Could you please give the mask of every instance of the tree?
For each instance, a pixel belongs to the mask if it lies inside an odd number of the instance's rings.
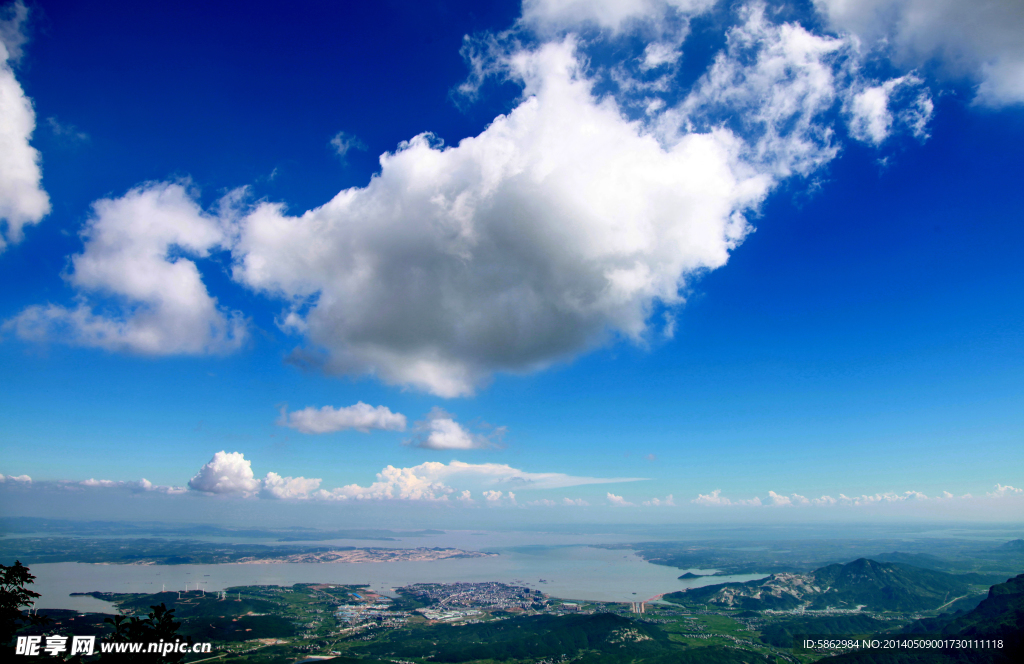
[[[181,623],[174,620],[174,611],[162,603],[158,606],[150,606],[152,610],[146,618],[120,616],[103,620],[112,625],[115,630],[104,640],[108,643],[163,643],[172,644],[177,642],[192,644],[192,638],[183,640],[177,633]],[[184,658],[185,653],[169,652],[165,655],[158,653],[149,653],[147,644],[140,653],[118,652],[110,652],[103,654],[101,661],[131,664],[155,663],[172,664],[179,662]]]
[[[5,646],[9,644],[18,630],[25,625],[34,624],[45,624],[49,619],[44,616],[36,616],[24,613],[23,609],[32,606],[34,599],[40,597],[39,593],[28,590],[26,586],[33,583],[35,576],[30,574],[29,568],[22,565],[19,561],[15,561],[13,566],[0,565],[0,645]]]

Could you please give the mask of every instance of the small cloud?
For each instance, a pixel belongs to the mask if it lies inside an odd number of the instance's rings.
[[[641,67],[644,71],[657,68],[663,65],[670,64],[675,64],[681,56],[681,52],[675,43],[653,42],[646,46]]]
[[[188,492],[188,487],[176,486],[156,485],[144,478],[142,478],[138,483],[128,483],[135,485],[135,490],[140,491],[149,491],[168,494],[179,494]]]
[[[588,502],[582,499],[572,499],[567,497],[563,499],[562,504],[566,506],[582,507],[589,506]]]
[[[79,130],[74,125],[62,123],[52,116],[46,118],[46,122],[52,134],[63,143],[72,144],[87,142],[91,139],[88,134]]]
[[[91,478],[80,482],[81,485],[89,487],[112,487],[117,486],[117,482],[110,480],[98,480]]]
[[[644,501],[643,504],[645,506],[660,507],[658,506],[675,506],[673,495],[669,494],[666,498],[662,499],[655,497],[648,501]]]
[[[457,499],[461,502],[468,504],[475,503],[471,496],[471,492],[468,490],[463,490]]]
[[[607,495],[607,499],[609,503],[615,506],[635,506],[634,504],[627,501],[621,496],[616,495],[608,491]]]
[[[540,499],[533,501],[527,502],[525,505],[529,507],[553,507],[558,505],[555,501],[548,499]]]
[[[655,454],[651,453],[644,456],[644,459],[650,461],[655,461],[657,457],[656,456]]]
[[[1024,494],[1024,489],[1015,487],[1008,485],[1002,485],[997,483],[996,490],[987,494],[990,497],[1001,497],[1013,495]]]
[[[340,131],[328,142],[339,157],[344,161],[348,151],[355,150],[365,151],[369,148],[356,136]]]
[[[392,431],[404,431],[406,427],[406,417],[399,413],[394,413],[384,406],[373,407],[361,401],[354,405],[340,408],[325,406],[319,409],[312,407],[290,413],[283,412],[277,424],[295,429],[304,434],[316,434],[331,433],[351,429],[366,433],[373,429]]]
[[[497,447],[506,430],[505,427],[497,427],[487,435],[471,432],[454,420],[454,416],[438,407],[434,407],[428,414],[425,420],[416,423],[416,430],[421,433],[414,439],[406,443],[418,447],[435,450],[456,450],[479,449]]]
[[[894,126],[902,126],[919,139],[927,138],[927,125],[933,113],[934,105],[927,90],[922,89],[923,81],[913,74],[908,74],[873,87],[866,87],[853,94],[846,102],[850,133],[857,140],[878,146],[892,134]],[[900,111],[893,115],[893,105],[901,107]]]
[[[690,501],[696,504],[717,506],[728,505],[732,504],[728,498],[721,496],[721,489],[717,489],[708,494],[698,494],[698,497]]]
[[[483,495],[487,503],[494,505],[501,504],[502,500],[506,499],[510,505],[517,505],[516,497],[515,493],[510,491],[506,494],[499,490],[485,490]]]

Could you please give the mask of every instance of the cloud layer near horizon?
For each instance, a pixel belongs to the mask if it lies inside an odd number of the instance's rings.
[[[263,480],[256,478],[249,461],[241,452],[219,451],[188,483],[188,488],[199,493],[251,496],[278,499],[301,499],[312,498],[337,501],[356,500],[411,500],[444,501],[457,491],[452,485],[466,486],[491,492],[490,503],[502,496],[496,487],[519,490],[561,488],[588,485],[639,481],[644,478],[602,478],[575,476],[559,473],[534,473],[496,463],[474,464],[454,460],[449,463],[428,462],[412,467],[400,468],[389,465],[376,474],[376,481],[367,486],[352,484],[329,490],[319,489],[322,479],[299,477],[285,477],[270,471]],[[115,486],[114,482],[89,480],[87,486]],[[459,500],[472,502],[470,489],[463,489]],[[507,492],[514,504],[514,493]]]
[[[496,463],[473,464],[454,460],[448,463],[428,462],[410,467],[385,466],[368,485],[352,484],[324,490],[320,478],[287,477],[271,471],[261,479],[254,475],[251,461],[239,452],[219,451],[193,476],[186,486],[158,486],[147,480],[125,481],[88,479],[83,481],[35,482],[28,476],[0,475],[0,485],[12,491],[42,490],[53,485],[62,490],[84,489],[122,490],[134,494],[152,493],[232,496],[251,499],[357,503],[387,501],[415,502],[461,506],[540,508],[566,508],[591,507],[586,499],[566,496],[556,499],[550,497],[520,501],[521,491],[541,490],[552,491],[566,488],[641,481],[645,478],[575,476],[562,473],[535,473]],[[976,496],[969,493],[957,496],[947,491],[931,496],[919,491],[887,492],[848,496],[843,493],[812,498],[797,493],[785,494],[769,491],[766,496],[743,499],[727,498],[718,490],[702,494],[682,505],[677,505],[672,494],[662,498],[631,498],[605,491],[604,509],[631,508],[669,509],[692,513],[703,508],[734,509],[796,508],[916,510],[934,514],[948,514],[964,509],[998,509],[1008,513],[1024,507],[1024,488],[998,483],[991,490]]]
[[[919,491],[889,492],[851,496],[839,493],[837,498],[827,494],[815,499],[796,493],[785,495],[770,491],[764,499],[756,496],[749,499],[731,499],[722,495],[720,490],[715,490],[707,494],[700,494],[689,502],[693,504],[716,507],[783,507],[806,506],[863,506],[919,502],[939,502],[953,500],[974,499],[970,493],[958,496],[944,490],[941,495],[931,497]],[[1024,489],[996,483],[994,490],[985,494],[985,498],[1011,498],[1024,499]]]

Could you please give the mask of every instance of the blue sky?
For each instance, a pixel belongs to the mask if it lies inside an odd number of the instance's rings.
[[[252,4],[243,15],[229,3],[4,5],[0,138],[11,148],[0,162],[0,380],[1,510],[5,515],[73,513],[81,518],[360,519],[382,514],[408,524],[427,514],[445,524],[497,522],[946,519],[1019,519],[1024,513],[1024,352],[1024,278],[1020,150],[1024,145],[1024,16],[1016,4],[879,0],[859,4],[532,0],[525,3],[392,2],[370,6]]]

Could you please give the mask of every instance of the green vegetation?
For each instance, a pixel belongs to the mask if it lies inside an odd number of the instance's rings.
[[[0,647],[7,646],[19,629],[27,625],[37,625],[45,623],[48,619],[27,614],[22,610],[31,607],[34,599],[40,597],[37,593],[26,588],[33,583],[35,578],[20,561],[15,561],[14,565],[10,566],[0,565]]]
[[[961,576],[894,563],[881,563],[866,559],[859,559],[845,565],[835,564],[823,567],[806,574],[774,574],[765,579],[741,583],[718,584],[665,595],[665,600],[688,606],[713,605],[760,611],[767,610],[784,611],[802,607],[812,610],[842,609],[853,610],[863,607],[873,611],[908,612],[939,609],[982,592],[980,587],[974,587]]]
[[[862,605],[877,611],[915,611],[935,609],[952,600],[969,595],[971,591],[968,583],[957,577],[946,573],[918,568],[896,563],[880,563],[862,558],[845,565],[830,565],[814,571],[812,577],[816,586],[830,589],[813,600],[811,608],[826,608],[830,606],[852,608]]]
[[[421,658],[429,661],[452,663],[487,661],[535,661],[539,659],[568,659],[595,664],[625,664],[631,662],[658,664],[685,662],[696,664],[728,664],[751,661],[751,653],[719,645],[691,648],[671,638],[669,633],[660,628],[608,613],[590,615],[539,616],[523,616],[480,624],[460,626],[440,625],[414,628],[393,633],[370,644],[354,648],[353,652],[379,658]]]
[[[299,584],[288,587],[258,585],[229,588],[226,593],[194,591],[147,594],[88,593],[115,604],[124,616],[81,615],[71,611],[42,611],[51,623],[32,626],[23,610],[36,595],[25,589],[33,578],[21,564],[2,568],[10,634],[94,634],[105,640],[147,641],[183,639],[214,643],[213,656],[225,664],[292,664],[308,656],[331,657],[336,664],[736,664],[813,664],[822,654],[792,650],[795,635],[873,636],[900,634],[940,634],[1003,639],[1008,647],[999,653],[915,652],[863,652],[840,655],[828,662],[875,663],[999,664],[1019,661],[1024,623],[1024,574],[980,592],[980,585],[996,573],[963,570],[947,559],[922,552],[893,552],[886,563],[861,557],[846,564],[832,563],[793,573],[778,572],[755,582],[719,584],[663,596],[668,602],[647,604],[645,613],[634,614],[627,603],[540,601],[517,602],[502,584],[422,584],[401,589],[399,598],[380,597],[365,585]],[[170,561],[176,556],[230,556],[269,547],[136,539],[119,549],[121,540],[103,540],[94,550],[73,539],[89,555],[148,555]],[[751,557],[805,565],[779,552],[758,548]],[[1018,553],[987,545],[995,559],[1010,560]],[[725,552],[740,568],[744,552]],[[183,658],[182,664],[202,658],[191,654]],[[928,567],[906,564],[910,559]]]
[[[976,643],[980,641],[1001,641],[1001,648],[955,647],[924,651],[911,651],[899,650],[891,652],[865,651],[847,653],[827,660],[831,664],[1013,664],[1024,661],[1024,575],[1020,575],[1004,583],[993,586],[990,590],[987,598],[972,611],[956,616],[948,616],[924,626],[935,627],[942,623],[941,636],[948,638],[961,638]]]
[[[174,618],[174,609],[168,610],[163,603],[149,607],[151,611],[144,617],[119,615],[112,618],[106,618],[104,622],[110,624],[114,630],[103,639],[111,643],[153,643],[181,641],[191,643],[192,639],[188,638],[182,639],[178,631],[181,625]],[[186,655],[182,653],[169,653],[165,655],[158,653],[140,652],[142,653],[108,653],[101,656],[102,662],[113,662],[119,664],[175,664],[182,661]]]
[[[794,635],[855,635],[864,636],[882,633],[892,628],[892,622],[880,620],[864,614],[845,616],[827,616],[804,618],[782,619],[765,626],[761,631],[761,641],[780,648],[792,648]]]

